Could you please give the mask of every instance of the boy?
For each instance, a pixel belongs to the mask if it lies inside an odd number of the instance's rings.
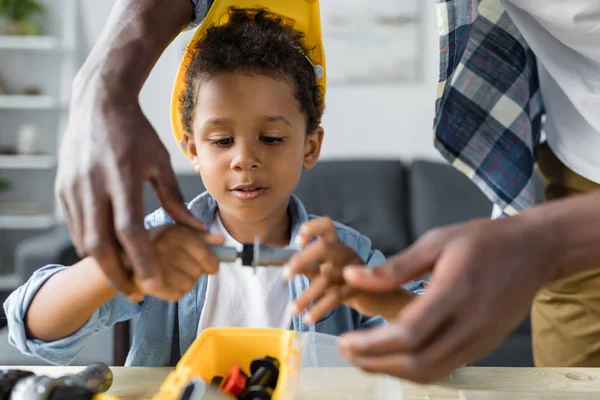
[[[184,130],[183,145],[194,168],[208,190],[190,202],[187,208],[206,224],[209,236],[174,224],[162,208],[146,217],[146,228],[151,230],[153,247],[168,283],[182,294],[172,302],[148,296],[140,303],[132,303],[115,291],[92,258],[85,259],[72,268],[50,265],[38,270],[28,282],[12,294],[5,304],[11,343],[27,354],[35,355],[55,364],[68,364],[84,346],[87,339],[97,331],[108,329],[117,322],[140,316],[126,366],[172,366],[188,348],[202,329],[213,326],[238,326],[292,328],[299,331],[317,331],[337,335],[347,331],[383,323],[382,317],[368,317],[343,304],[314,322],[288,316],[293,302],[310,303],[323,293],[338,287],[334,272],[349,264],[379,265],[385,260],[379,251],[371,249],[370,241],[352,229],[329,221],[308,216],[301,203],[292,193],[298,182],[303,168],[310,169],[318,160],[324,131],[319,125],[323,109],[323,96],[312,64],[302,43],[302,34],[284,26],[280,19],[263,10],[230,9],[227,25],[211,27],[193,49],[195,54],[187,68],[185,89],[181,98],[181,120]],[[307,246],[302,253],[324,265],[313,274],[316,290],[308,291],[309,279],[300,274],[286,283],[279,268],[261,267],[256,274],[238,265],[221,263],[216,270],[214,256],[207,252],[206,241],[239,247],[259,236],[261,243],[273,246],[286,246],[293,242],[302,225],[304,233],[316,232],[318,246]],[[390,316],[410,297],[399,291]],[[371,308],[367,302],[354,304],[360,296],[344,299],[357,308]],[[325,304],[331,309],[337,297]]]

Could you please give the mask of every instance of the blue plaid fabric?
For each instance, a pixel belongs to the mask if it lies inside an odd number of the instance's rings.
[[[536,58],[498,0],[436,0],[440,46],[440,73],[434,125],[435,146],[452,165],[472,179],[492,201],[502,209],[505,215],[512,215],[535,203],[535,193],[532,179],[535,163],[534,151],[540,140],[543,105],[538,83]]]
[[[213,0],[190,0],[194,9],[194,15],[192,20],[188,27],[189,28],[193,28],[199,25],[205,17],[213,2]]]

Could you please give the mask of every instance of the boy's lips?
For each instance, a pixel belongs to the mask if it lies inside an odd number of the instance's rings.
[[[230,190],[233,195],[237,198],[241,200],[253,200],[263,195],[267,189],[259,185],[238,185]]]

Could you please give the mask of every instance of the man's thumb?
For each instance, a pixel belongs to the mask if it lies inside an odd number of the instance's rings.
[[[366,268],[363,266],[350,266],[345,268],[343,272],[344,279],[347,284],[358,289],[367,291],[376,292],[386,291],[395,289],[404,284],[419,277],[432,270],[440,253],[439,249],[433,249],[430,242],[418,242],[405,251],[389,259],[383,264],[374,268]]]

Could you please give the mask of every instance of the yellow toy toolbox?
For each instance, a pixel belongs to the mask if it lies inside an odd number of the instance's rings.
[[[291,400],[302,397],[302,384],[301,373],[303,369],[316,368],[331,368],[350,367],[352,366],[339,355],[336,336],[313,332],[301,333],[290,330],[270,328],[211,328],[203,330],[183,356],[174,371],[170,373],[161,386],[159,393],[154,396],[153,400],[178,400],[186,385],[193,379],[199,377],[208,383],[216,375],[225,376],[233,365],[239,365],[246,371],[253,359],[268,356],[277,358],[280,363],[279,376],[272,400]],[[377,377],[376,392],[367,397],[379,400],[393,399],[402,400],[402,387],[398,381],[385,377]]]
[[[321,29],[321,21],[319,0],[214,0],[205,18],[197,29],[193,37],[187,46],[176,75],[171,97],[171,124],[175,140],[186,157],[187,152],[182,144],[184,132],[183,124],[181,120],[181,109],[180,96],[185,90],[185,76],[190,62],[194,55],[193,45],[203,38],[208,28],[223,25],[228,22],[228,11],[230,7],[253,9],[262,8],[281,17],[285,24],[299,31],[303,32],[305,36],[303,40],[306,48],[310,49],[308,57],[312,63],[320,72],[317,78],[325,97],[326,85],[326,61]]]
[[[200,377],[209,383],[215,375],[225,376],[233,365],[238,365],[247,370],[253,359],[268,355],[277,358],[280,363],[279,377],[277,387],[273,394],[273,400],[287,399],[291,398],[287,392],[296,390],[297,373],[300,367],[300,362],[297,335],[296,331],[267,328],[263,329],[251,328],[210,328],[203,330],[183,356],[173,372],[166,378],[154,400],[174,400],[178,399],[186,385],[195,377]]]

